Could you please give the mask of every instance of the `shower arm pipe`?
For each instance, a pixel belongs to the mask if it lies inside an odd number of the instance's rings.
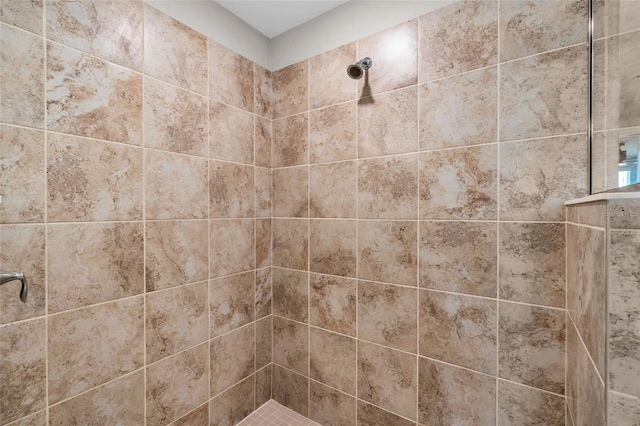
[[[27,299],[28,293],[28,287],[27,280],[23,273],[17,272],[0,271],[0,285],[11,282],[17,280],[21,281],[20,300],[25,304]]]

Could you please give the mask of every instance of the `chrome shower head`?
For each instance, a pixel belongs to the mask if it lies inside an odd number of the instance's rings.
[[[369,69],[372,65],[372,59],[367,57],[353,64],[349,65],[347,69],[347,73],[351,79],[360,79],[364,75],[364,71]]]

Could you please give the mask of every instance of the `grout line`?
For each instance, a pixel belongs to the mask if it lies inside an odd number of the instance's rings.
[[[421,264],[420,259],[421,225],[419,221],[416,226],[416,279],[415,284],[416,290],[415,294],[416,300],[416,353],[420,354],[420,317],[420,301],[422,293],[419,291],[420,285],[420,268]],[[418,424],[420,416],[420,358],[416,356],[416,370],[415,374],[416,392],[416,402],[415,406],[416,410],[416,424]],[[421,130],[422,122],[422,111],[419,87],[416,94],[417,110],[417,146],[419,152],[422,144]],[[417,165],[417,183],[416,187],[417,209],[417,217],[420,218],[421,197],[420,195],[421,181],[420,177],[421,163],[423,155],[418,154]],[[417,39],[418,43],[416,55],[421,51],[422,37],[420,37],[421,31],[421,20],[417,18]],[[419,81],[421,73],[421,61],[417,57],[417,76]]]
[[[500,195],[501,191],[501,164],[500,160],[501,150],[501,145],[499,142],[497,146],[496,163],[496,216],[498,224],[496,227],[496,266],[495,270],[496,284],[496,298],[500,301],[500,276],[499,272],[500,264],[500,233],[501,199]],[[496,138],[500,142],[501,134],[500,130],[501,102],[501,73],[503,65],[500,63],[501,47],[501,24],[500,26],[502,7],[501,2],[498,2],[497,30],[497,56],[498,60],[496,78],[497,80],[496,85],[497,89],[496,100]],[[499,381],[497,378],[500,374],[500,303],[496,301],[496,367],[495,371],[496,375],[495,390],[495,410],[496,426],[499,426],[500,419],[499,412]]]
[[[48,175],[47,171],[48,167],[48,130],[47,85],[48,63],[47,40],[47,6],[45,1],[42,8],[43,14],[43,40],[44,94],[43,98],[44,116],[44,127],[43,131],[44,141],[44,222],[44,238],[45,242],[44,265],[44,280],[45,306],[44,310],[45,326],[45,408],[45,413],[46,425],[50,424],[50,397],[49,393],[50,383],[49,343],[49,272],[48,263],[49,243],[48,239],[49,229],[49,217],[48,204],[49,194]]]
[[[311,227],[310,178],[311,127],[310,122],[310,112],[307,111],[307,134],[306,146],[307,156],[306,160],[307,164],[306,168],[307,172],[307,237],[307,271],[306,275],[307,301],[307,319],[308,323],[306,327],[307,337],[307,374],[308,378],[307,385],[308,396],[307,405],[307,413],[306,417],[310,419],[311,407],[311,331],[309,324],[310,322],[310,279],[311,259]],[[308,111],[311,107],[311,62],[308,58],[306,61],[307,67],[307,109]]]
[[[147,214],[146,207],[147,203],[146,182],[147,161],[148,157],[145,148],[146,143],[145,134],[145,123],[144,104],[146,83],[143,76],[142,93],[142,124],[141,128],[142,136],[142,190],[143,194],[142,207],[143,233],[143,292],[144,296],[142,300],[143,304],[143,364],[144,368],[143,375],[144,385],[143,420],[143,424],[146,425],[148,416],[147,409],[147,394],[148,390],[147,365],[147,336],[146,332],[147,312],[147,253],[147,222],[146,224]],[[145,60],[146,42],[146,11],[143,6],[142,21],[142,67],[143,75],[146,70]]]
[[[569,318],[570,322],[574,329],[574,331],[578,337],[580,341],[582,348],[586,353],[592,366],[594,369],[603,387],[605,386],[605,382],[602,377],[585,343],[570,313],[566,316]]]

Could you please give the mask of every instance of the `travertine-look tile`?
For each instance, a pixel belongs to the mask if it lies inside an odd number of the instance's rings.
[[[191,92],[156,80],[145,76],[144,83],[144,105],[143,109],[144,135],[144,146],[152,148],[204,157],[208,155],[207,139],[208,126],[207,105],[207,99]]]
[[[249,325],[212,340],[210,344],[210,367],[211,371],[210,386],[210,391],[211,395],[216,395],[245,378],[253,374],[255,370],[255,331],[253,325]]]
[[[46,409],[36,413],[29,416],[23,418],[17,421],[10,424],[9,426],[47,426],[47,413]]]
[[[143,211],[143,153],[141,149],[118,144],[96,141],[50,133],[47,137],[47,221],[55,222],[125,220],[141,220]]]
[[[258,319],[271,314],[272,302],[271,296],[272,292],[272,268],[266,268],[256,271],[255,292],[255,318]]]
[[[619,126],[622,128],[640,126],[640,102],[638,102],[640,94],[640,72],[637,65],[640,61],[640,53],[637,48],[640,41],[640,31],[635,31],[630,33],[620,35],[619,39],[620,47],[618,60],[620,61],[620,84],[621,90],[620,95],[620,119]],[[636,14],[640,8],[636,7]]]
[[[255,167],[254,172],[255,178],[255,217],[261,217],[270,218],[272,215],[272,170],[269,168]]]
[[[308,156],[309,144],[308,137],[309,117],[308,113],[304,113],[273,121],[273,146],[272,161],[273,167],[286,167],[300,165],[308,163]]]
[[[208,223],[205,219],[201,221],[167,221],[155,222],[149,221],[145,222],[146,287],[147,291],[161,290],[179,285],[206,280],[208,276]]]
[[[395,415],[388,411],[383,410],[373,405],[368,404],[359,400],[357,402],[357,425],[360,426],[383,425],[404,426],[413,426],[415,423]]]
[[[565,384],[565,311],[503,302],[499,302],[499,377],[559,394],[564,394]]]
[[[358,152],[359,158],[412,152],[416,152],[419,146],[418,123],[418,87],[412,87],[368,98],[363,98],[359,101],[358,114]]]
[[[271,219],[256,219],[256,250],[256,268],[261,268],[270,266],[272,264],[271,247]]]
[[[44,75],[45,53],[42,38],[1,24],[0,29],[2,36],[0,40],[0,57],[3,65],[2,74],[0,78],[0,122],[30,127],[45,128],[45,117],[44,98],[45,94]],[[19,1],[20,6],[30,3]],[[5,9],[4,3],[2,8],[3,14]],[[14,6],[18,4],[16,0]]]
[[[484,219],[489,220],[497,218],[497,145],[488,145],[480,147],[472,147],[422,153],[420,155],[420,219]]]
[[[496,64],[498,60],[498,1],[462,1],[420,17],[420,50],[419,54],[420,68],[420,83]]]
[[[418,295],[416,289],[407,288],[391,285],[360,281],[358,285],[358,338],[391,347],[414,353],[417,352],[416,342],[417,324],[418,317],[416,303]]]
[[[598,131],[615,129],[619,128],[620,124],[621,106],[620,102],[622,94],[621,89],[620,50],[620,40],[619,35],[602,40],[597,40],[593,42],[592,100],[592,108],[593,130]],[[619,1],[606,3],[616,4],[619,5]]]
[[[316,274],[310,274],[310,324],[325,329],[352,336],[356,336],[356,280],[352,279]]]
[[[293,410],[302,415],[308,416],[309,379],[305,377],[274,364],[273,373],[273,399],[288,408]]]
[[[497,293],[497,227],[495,223],[451,222],[429,222],[420,222],[420,287],[495,298]]]
[[[530,220],[565,221],[564,201],[579,198],[588,194],[588,147],[586,135],[577,135],[503,144],[500,147],[500,219],[505,220]]]
[[[217,161],[209,161],[209,197],[210,207],[209,212],[210,218],[248,218],[254,216],[254,202],[255,198],[254,177],[254,167],[250,166]]]
[[[576,224],[583,224],[601,228],[605,228],[607,223],[607,205],[613,206],[616,200],[611,200],[607,201],[604,201],[567,206],[567,221]],[[613,214],[613,209],[609,208],[609,218],[612,218]],[[630,212],[633,216],[633,212]],[[617,226],[611,226],[615,228]]]
[[[44,132],[3,125],[0,125],[0,150],[2,157],[0,164],[2,171],[0,178],[0,188],[2,188],[3,202],[0,206],[0,223],[10,223],[43,222],[45,205],[45,151]]]
[[[8,24],[13,25],[36,34],[41,35],[43,30],[43,0],[31,0],[27,1],[21,0],[2,0],[0,3],[0,21]]]
[[[144,232],[142,223],[108,223],[106,224],[79,224],[49,225],[47,233],[47,259],[48,311],[53,313],[144,293]]]
[[[273,143],[272,121],[255,115],[254,131],[255,143],[255,165],[257,166],[271,168],[272,166],[272,141]]]
[[[235,219],[233,220],[218,220],[210,222],[210,256],[209,269],[211,278],[220,277],[236,273],[248,271],[255,268],[255,240],[254,219]],[[233,245],[228,243],[233,241]]]
[[[273,268],[272,271],[273,293],[273,314],[300,322],[308,322],[309,287],[309,274],[305,272]]]
[[[356,391],[356,340],[351,338],[311,327],[310,332],[310,377],[336,389],[355,395]]]
[[[335,163],[314,165],[310,167],[309,183],[310,203],[310,216],[320,218],[356,218],[357,184],[357,161],[347,161]]]
[[[327,424],[337,426],[350,426],[354,425],[356,416],[356,399],[343,393],[337,391],[312,380],[310,384],[309,413],[309,418],[320,424]]]
[[[143,80],[141,75],[59,44],[47,42],[47,130],[142,146]]]
[[[141,2],[135,1],[91,1],[87,0],[73,1],[67,1],[47,0],[46,22],[47,38],[66,45],[97,56],[109,61],[142,72],[143,44],[143,6]]]
[[[308,221],[300,219],[273,219],[273,266],[278,266],[286,268],[304,270],[308,270],[308,246],[309,242],[308,227]]]
[[[51,316],[48,320],[48,391],[49,403],[53,404],[142,367],[144,363],[144,340],[143,297],[136,297]]]
[[[358,278],[413,286],[417,285],[416,281],[417,269],[417,222],[389,221],[358,221],[358,254],[359,274]]]
[[[427,359],[419,358],[418,419],[421,425],[430,426],[465,424],[492,425],[496,423],[496,382],[495,378],[479,374]]]
[[[208,340],[209,334],[208,325],[207,282],[182,286],[146,295],[145,317],[146,327],[146,354],[147,364],[154,362]]]
[[[272,317],[269,316],[255,322],[256,343],[256,369],[260,369],[268,365],[272,362]]]
[[[273,362],[301,374],[308,376],[309,358],[309,327],[305,325],[274,316],[273,321]]]
[[[274,72],[272,75],[273,80],[272,93],[273,110],[274,118],[281,118],[309,110],[309,78],[308,71],[309,63],[307,59]]]
[[[380,93],[413,85],[417,83],[418,77],[418,19],[410,21],[371,35],[358,41],[358,60],[367,57],[372,58],[373,63],[372,67],[358,83],[361,96],[373,93]]]
[[[421,85],[419,90],[420,108],[420,150],[428,150],[493,142],[497,141],[497,120],[498,78],[497,67],[488,68],[428,83]]]
[[[112,424],[116,423],[129,424],[144,424],[145,384],[144,374],[141,370],[132,374],[91,390],[88,392],[51,407],[49,413],[49,425],[62,426],[74,424],[80,425],[99,424]]]
[[[582,132],[586,131],[588,98],[588,50],[586,44],[531,57],[502,65],[500,75],[500,139],[504,141]]]
[[[420,309],[419,314],[420,346],[419,350],[421,355],[464,367],[488,374],[496,375],[497,337],[496,323],[497,311],[497,301],[430,291],[420,291]]]
[[[611,200],[607,202],[609,224],[611,228],[618,229],[623,229],[636,230],[640,229],[640,200],[634,199],[629,199],[627,200]]]
[[[631,396],[609,391],[609,421],[613,424],[618,424],[622,425],[627,424],[632,425],[640,423],[640,399]]]
[[[259,371],[254,375],[255,379],[255,407],[257,408],[261,406],[267,402],[272,398],[272,374],[273,364],[271,364]]]
[[[272,72],[254,63],[255,82],[254,91],[254,113],[262,117],[269,119],[271,119],[273,115],[272,104],[272,89],[273,81]]]
[[[206,426],[209,422],[209,404],[208,402],[185,415],[171,424],[171,426],[193,426],[191,425]]]
[[[356,221],[338,220],[310,220],[310,235],[309,239],[310,249],[310,271],[342,276],[352,277],[356,277]]]
[[[620,130],[610,130],[608,131],[594,131],[592,138],[591,156],[592,160],[591,170],[591,175],[592,193],[598,193],[610,189],[617,188],[619,184],[618,172],[620,159],[619,142],[620,144]]]
[[[357,83],[356,81],[346,77],[346,65],[356,62],[356,51],[357,43],[353,42],[348,44],[341,46],[311,58],[309,62],[310,66],[309,79],[310,86],[309,90],[311,103],[310,108],[314,109],[337,104],[348,101],[355,100],[357,93]]]
[[[237,107],[250,112],[254,112],[254,69],[253,64],[250,60],[219,44],[213,41],[209,40],[209,97],[217,101]]]
[[[565,426],[565,399],[557,395],[514,384],[514,383],[498,380],[498,421],[501,426],[531,426],[536,425]]]
[[[393,412],[413,420],[416,420],[416,394],[417,390],[416,357],[405,353],[363,342],[358,342],[358,398],[367,401]]]
[[[180,353],[148,367],[146,371],[146,425],[163,425],[177,419],[206,401],[208,397],[209,355],[207,343]]]
[[[0,360],[0,423],[7,424],[46,407],[46,327],[44,318],[35,320],[0,326],[0,352],[2,356]]]
[[[565,247],[565,224],[544,224],[501,223],[500,227],[499,266],[500,288],[500,298],[507,300],[561,308],[565,307]]]
[[[206,218],[208,214],[208,160],[175,154],[145,150],[145,171],[144,175],[145,183],[145,209],[146,219],[199,219]]]
[[[254,164],[254,117],[251,113],[220,103],[213,101],[209,101],[209,158],[231,161],[238,163],[249,164]]]
[[[209,425],[234,425],[238,423],[250,414],[254,409],[254,402],[255,386],[253,377],[249,377],[210,401],[209,409],[211,414],[209,420]]]
[[[204,95],[207,95],[207,41],[206,37],[165,14],[145,4],[144,8],[145,18],[145,56],[145,72],[154,77]]]
[[[309,189],[309,168],[306,166],[301,167],[278,169],[273,170],[273,217],[308,217],[309,205],[308,193]]]
[[[336,105],[310,112],[310,163],[316,163],[354,159],[357,157],[357,105],[355,101],[347,103]]]

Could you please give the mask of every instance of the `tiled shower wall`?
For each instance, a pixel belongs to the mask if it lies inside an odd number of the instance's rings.
[[[3,0],[0,5],[0,33],[2,62],[0,96],[0,269],[25,271],[31,290],[26,305],[18,300],[18,283],[6,284],[0,289],[0,424],[29,425],[115,424],[138,425],[214,425],[235,423],[271,397],[270,191],[271,187],[271,73],[138,1],[41,1]]]
[[[565,200],[585,195],[588,190],[588,154],[587,133],[588,90],[587,1],[472,1],[459,3],[274,72],[273,77],[273,341],[273,398],[322,424],[347,425],[543,424],[565,425]],[[346,78],[345,66],[367,55],[374,59],[369,75],[358,82]]]

